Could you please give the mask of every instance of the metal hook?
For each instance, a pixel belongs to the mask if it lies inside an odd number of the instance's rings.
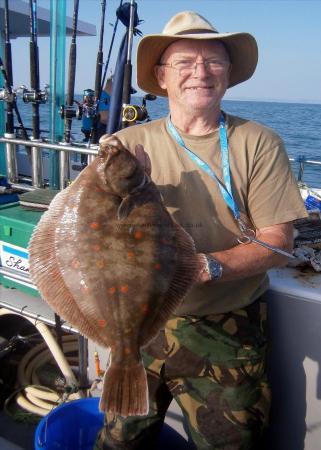
[[[36,314],[38,315],[36,316],[34,325],[37,326],[37,323],[40,322],[41,322],[39,318],[40,316],[40,314]]]
[[[20,311],[20,314],[23,315],[24,309],[28,307],[28,305],[26,305],[22,307]]]

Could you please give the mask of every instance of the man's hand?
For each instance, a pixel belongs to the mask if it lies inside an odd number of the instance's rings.
[[[119,150],[124,150],[125,148],[119,138],[113,134],[105,134],[99,139],[99,143],[98,156],[103,157],[104,155],[113,154]]]
[[[205,269],[207,265],[207,262],[206,257],[204,253],[198,253],[197,256],[199,264],[201,268],[197,282],[200,283],[204,283],[210,281],[211,279],[210,275]]]

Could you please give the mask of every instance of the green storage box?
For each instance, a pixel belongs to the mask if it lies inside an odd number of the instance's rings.
[[[28,244],[34,228],[40,219],[43,212],[39,211],[32,211],[23,209],[17,202],[0,206],[0,246],[1,266],[0,281],[5,287],[16,288],[28,294],[39,297],[39,293],[30,281],[29,274],[29,258],[27,250]]]

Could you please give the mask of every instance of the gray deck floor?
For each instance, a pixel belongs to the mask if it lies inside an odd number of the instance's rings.
[[[3,411],[0,411],[0,450],[34,450],[34,436],[36,425],[20,423],[15,421],[4,413]]]

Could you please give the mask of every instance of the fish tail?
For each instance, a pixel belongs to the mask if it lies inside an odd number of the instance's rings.
[[[147,415],[149,408],[148,393],[147,378],[145,369],[142,361],[140,361],[134,366],[123,366],[112,363],[105,373],[103,383],[103,389],[100,401],[99,407],[102,412],[110,412],[124,417],[138,415]]]

